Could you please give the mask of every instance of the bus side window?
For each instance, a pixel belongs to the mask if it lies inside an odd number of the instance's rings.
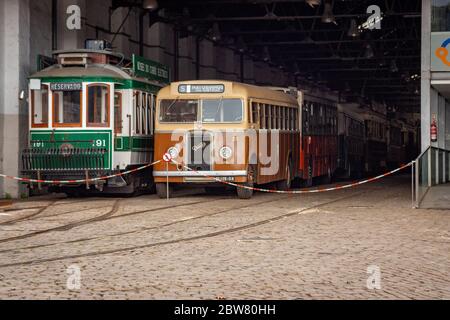
[[[122,94],[117,92],[114,95],[114,133],[117,134],[121,134],[122,132]]]
[[[255,123],[254,124],[258,123],[258,108],[259,104],[255,102],[252,102],[251,107],[251,123]]]
[[[277,111],[275,106],[273,105],[271,105],[271,113],[272,125],[272,129],[277,129]]]
[[[271,129],[272,120],[271,119],[271,110],[270,105],[266,104],[265,107],[266,126],[266,129]]]
[[[259,104],[260,108],[259,112],[260,122],[260,128],[262,129],[266,129],[266,122],[265,109],[265,105],[263,104]]]

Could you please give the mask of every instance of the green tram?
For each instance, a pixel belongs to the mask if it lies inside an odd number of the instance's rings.
[[[32,75],[29,80],[29,146],[22,152],[23,172],[28,177],[41,180],[72,180],[89,179],[118,173],[133,169],[149,163],[153,160],[153,140],[156,93],[169,83],[169,69],[165,66],[134,55],[129,62],[120,54],[105,50],[80,49],[76,50],[54,52],[56,59],[54,64]],[[153,187],[151,168],[131,174],[87,183],[60,184],[54,183],[48,186],[50,191],[78,195],[82,193],[112,193],[131,194]]]

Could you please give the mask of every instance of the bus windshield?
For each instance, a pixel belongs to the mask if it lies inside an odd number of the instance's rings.
[[[197,122],[198,100],[177,100],[161,100],[160,107],[160,114],[159,118],[160,122],[182,123]]]
[[[218,99],[200,99],[202,108],[201,115],[201,121],[204,123],[233,123],[242,122],[243,118],[243,104],[241,99],[225,99],[222,98]],[[163,123],[190,123],[198,121],[199,104],[199,100],[187,100],[175,99],[173,100],[161,100],[159,121]]]
[[[243,118],[243,113],[242,100],[238,99],[209,99],[207,100],[202,100],[202,122],[207,123],[219,123],[224,122],[228,123],[237,122],[241,122]]]

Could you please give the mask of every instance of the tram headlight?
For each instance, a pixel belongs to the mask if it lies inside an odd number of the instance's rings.
[[[167,151],[167,153],[172,157],[170,158],[175,159],[177,158],[179,154],[179,150],[175,147],[170,147]]]
[[[222,159],[227,160],[232,157],[232,150],[231,148],[227,146],[223,146],[219,151],[219,155]]]

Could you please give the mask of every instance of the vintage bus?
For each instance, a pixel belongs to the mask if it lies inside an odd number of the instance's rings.
[[[157,99],[157,107],[155,129],[155,157],[162,158],[167,151],[180,166],[171,165],[168,172],[170,184],[193,183],[213,183],[216,182],[206,176],[219,178],[248,186],[273,182],[278,182],[278,188],[288,189],[292,180],[298,173],[298,169],[300,138],[300,108],[297,100],[291,95],[260,87],[233,82],[213,80],[209,81],[190,81],[173,83],[159,92]],[[166,198],[166,181],[167,173],[164,163],[156,164],[153,174],[158,195]],[[251,189],[237,188],[237,193],[240,198],[250,198],[253,192]],[[263,155],[259,147],[267,149],[267,154]],[[262,155],[270,159],[270,163],[262,160]],[[187,170],[186,165],[192,170]]]
[[[212,185],[218,183],[212,177],[251,187],[257,184],[275,183],[278,190],[288,190],[295,177],[311,181],[313,177],[324,175],[331,176],[336,168],[337,156],[337,115],[336,108],[317,98],[305,98],[301,91],[277,88],[267,88],[227,81],[209,80],[176,82],[158,92],[155,128],[155,158],[162,158],[165,153],[169,153],[178,165],[158,163],[153,171],[157,193],[161,197],[167,197],[167,190],[176,184],[197,183]],[[237,187],[238,198],[250,198],[254,192],[250,189]]]
[[[169,82],[169,69],[164,65],[135,56],[130,60],[125,59],[123,55],[109,50],[99,50],[90,48],[55,52],[55,60],[53,64],[30,76],[29,101],[29,146],[22,151],[23,173],[29,177],[54,181],[90,179],[123,172],[147,164],[153,160],[153,144],[154,106],[158,90]],[[131,194],[138,190],[148,190],[153,183],[151,168],[136,173],[87,183],[50,184],[51,189],[73,195],[99,192]]]

